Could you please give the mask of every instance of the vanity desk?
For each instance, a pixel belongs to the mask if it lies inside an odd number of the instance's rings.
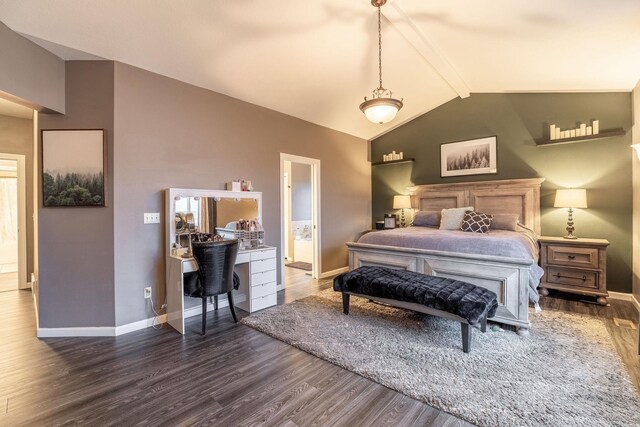
[[[200,299],[184,296],[183,287],[184,274],[198,270],[197,264],[193,258],[186,258],[171,253],[173,243],[184,240],[184,236],[200,232],[215,233],[215,228],[224,228],[228,223],[241,219],[257,219],[262,223],[261,208],[261,192],[234,192],[217,190],[166,189],[167,235],[166,281],[167,313],[168,323],[180,333],[185,334],[184,319],[201,313]],[[239,289],[233,291],[235,306],[249,313],[276,305],[277,299],[276,248],[267,246],[240,249],[237,256],[234,270],[241,280]],[[176,219],[176,214],[192,213],[193,223],[185,229]],[[227,297],[222,295],[219,298],[219,307],[228,307]],[[213,304],[208,304],[207,311],[213,310]],[[178,232],[176,224],[180,227]]]

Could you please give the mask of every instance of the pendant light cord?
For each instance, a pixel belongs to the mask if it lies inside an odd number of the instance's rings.
[[[382,66],[381,57],[382,53],[381,42],[381,13],[380,6],[377,6],[378,12],[378,29],[379,55],[379,88],[381,89],[383,88],[382,83]]]

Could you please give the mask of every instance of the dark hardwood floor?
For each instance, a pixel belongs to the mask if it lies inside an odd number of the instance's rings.
[[[0,425],[89,425],[93,426],[110,425],[215,425],[220,426],[253,425],[304,426],[319,425],[460,426],[468,424],[449,415],[319,359],[247,327],[233,323],[227,309],[209,315],[207,336],[199,336],[199,317],[188,319],[186,335],[182,336],[168,327],[156,330],[150,328],[113,338],[60,338],[41,340],[35,338],[35,319],[30,291],[0,292],[0,303],[3,309],[0,315]],[[630,303],[612,300],[611,308],[548,297],[542,305],[547,309],[558,309],[594,315],[604,319],[629,370],[635,370],[637,382],[640,359],[632,354],[637,344],[626,329],[615,326],[612,319],[616,317],[637,320],[637,313]],[[330,280],[316,281],[299,274],[285,292],[279,292],[279,305],[332,286]]]

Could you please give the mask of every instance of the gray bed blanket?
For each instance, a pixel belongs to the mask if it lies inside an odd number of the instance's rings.
[[[492,230],[488,233],[481,233],[465,232],[457,230],[440,230],[436,228],[411,226],[411,227],[371,232],[364,235],[359,239],[358,243],[431,250],[459,253],[500,256],[534,261],[531,267],[529,294],[529,300],[533,303],[537,303],[539,299],[537,288],[545,271],[537,265],[538,255],[538,244],[534,233],[524,228],[520,228],[521,231]]]
[[[493,317],[498,307],[497,297],[494,292],[465,282],[453,279],[426,275],[409,271],[376,266],[365,266],[340,275],[335,278],[333,284],[334,290],[340,292],[350,292],[362,295],[418,304],[450,313],[466,319],[468,323],[475,326],[485,319]]]

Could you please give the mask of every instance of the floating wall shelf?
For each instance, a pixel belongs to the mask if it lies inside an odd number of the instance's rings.
[[[405,159],[382,162],[376,162],[372,163],[372,166],[381,165],[397,164],[401,163],[414,162],[414,158],[407,158],[409,159]]]
[[[559,139],[551,140],[539,140],[535,141],[538,146],[543,146],[559,144],[571,143],[605,138],[624,135],[626,134],[626,130],[613,130],[601,132],[595,135],[578,136],[576,137]]]

